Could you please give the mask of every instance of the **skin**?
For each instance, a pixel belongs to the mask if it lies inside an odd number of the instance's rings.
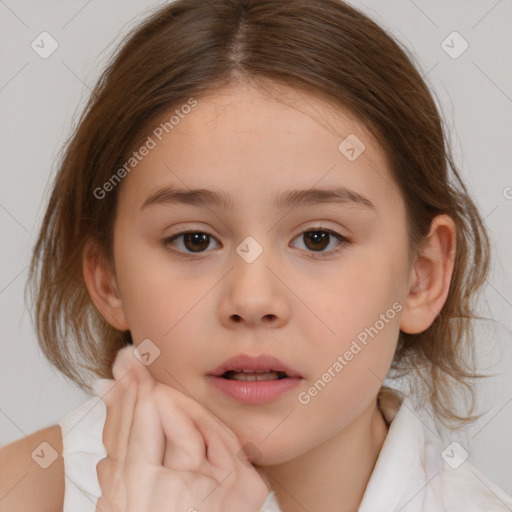
[[[384,152],[367,130],[346,112],[313,95],[275,85],[274,95],[246,84],[233,86],[198,99],[198,105],[129,173],[120,186],[114,236],[115,272],[98,259],[85,256],[84,275],[91,297],[99,311],[116,329],[130,329],[135,346],[148,338],[161,350],[160,355],[148,368],[154,379],[194,398],[234,432],[242,444],[252,443],[262,455],[254,461],[261,476],[275,490],[282,512],[303,510],[356,511],[389,428],[377,406],[377,394],[391,365],[400,330],[414,334],[428,329],[447,300],[455,248],[455,225],[446,214],[434,218],[426,244],[412,262],[408,261],[405,205],[391,177]],[[209,385],[204,376],[232,355],[270,353],[299,371],[304,378],[297,388],[264,405],[244,405],[223,395]],[[376,211],[352,205],[322,205],[276,209],[270,204],[274,195],[292,189],[305,189],[333,185],[346,186],[372,200]],[[147,197],[160,186],[224,190],[234,196],[232,209],[185,205],[161,205],[139,210]],[[358,334],[375,323],[396,301],[403,307],[325,387],[305,405],[296,398],[299,392],[308,390],[349,347]],[[193,241],[187,245],[183,236],[169,246],[191,257],[181,257],[162,246],[162,240],[189,229],[211,235],[200,253],[194,253]],[[335,237],[322,247],[300,234],[304,230],[318,231],[319,227],[333,230],[351,241],[341,247]],[[350,161],[337,148],[348,134],[355,134],[367,147],[355,161]],[[248,263],[234,250],[249,235],[264,249],[254,262]],[[316,248],[327,257],[312,259]]]

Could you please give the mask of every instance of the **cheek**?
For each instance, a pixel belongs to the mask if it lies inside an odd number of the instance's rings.
[[[207,292],[213,288],[215,281],[211,278],[211,283],[206,279],[189,279],[176,275],[168,276],[161,269],[150,265],[134,250],[120,257],[117,270],[118,278],[122,284],[121,291],[124,310],[133,339],[136,344],[147,338],[157,345],[170,368],[173,366],[172,361],[192,360],[191,347],[199,351],[197,358],[201,357],[201,343],[205,342],[201,319],[211,317],[211,305]],[[171,352],[173,357],[168,356]]]
[[[370,369],[377,375],[384,378],[389,369],[395,349],[399,331],[399,317],[402,306],[396,293],[397,287],[392,284],[394,277],[392,253],[385,258],[365,257],[361,254],[322,285],[311,283],[304,295],[309,298],[307,302],[315,316],[309,310],[304,312],[304,322],[302,326],[309,341],[307,360],[316,361],[315,368],[319,374],[311,377],[318,378],[330,369],[337,376],[333,380],[344,386],[361,385],[370,379],[378,383],[377,378],[371,374]],[[342,356],[342,362],[337,361],[338,356]],[[324,377],[329,380],[329,374]],[[332,388],[338,387],[334,383]]]
[[[395,350],[399,331],[397,309],[401,306],[395,302],[395,306],[388,304],[382,308],[369,307],[366,303],[365,315],[342,314],[336,324],[333,320],[336,335],[331,335],[320,337],[311,335],[310,339],[315,341],[307,348],[308,354],[305,360],[314,361],[314,367],[309,375],[304,400],[310,400],[312,407],[324,411],[336,425],[340,420],[340,408],[353,412],[358,410],[371,397],[376,395],[389,371]]]
[[[390,271],[386,263],[360,253],[354,256],[351,262],[347,259],[340,262],[339,269],[332,271],[328,278],[321,282],[313,281],[304,285],[302,295],[307,298],[306,304],[315,313],[319,320],[323,320],[325,335],[352,334],[378,319],[380,314],[390,307],[393,302],[389,284],[389,277]]]
[[[133,339],[136,344],[146,338],[156,342],[178,321],[175,317],[178,313],[176,305],[173,301],[174,294],[168,291],[164,296],[162,288],[162,281],[158,281],[144,269],[139,269],[137,262],[133,261],[133,267],[128,261],[124,267],[120,265],[117,272],[120,284],[120,289],[124,313]]]

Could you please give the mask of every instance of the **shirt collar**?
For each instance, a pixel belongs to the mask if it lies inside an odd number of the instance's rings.
[[[404,506],[415,497],[411,493],[411,484],[414,494],[420,489],[425,479],[424,464],[424,432],[422,423],[415,413],[410,400],[400,391],[387,388],[379,393],[379,407],[388,426],[388,433],[381,449],[361,502],[358,512],[374,512],[378,510],[395,510]],[[261,512],[280,512],[274,491],[270,491]]]
[[[415,413],[409,398],[399,391],[394,390],[384,395],[379,405],[383,415],[389,426],[388,433],[381,449],[361,502],[358,512],[373,512],[377,510],[395,510],[398,505],[402,504],[410,482],[421,483],[424,478],[424,432],[422,423]]]

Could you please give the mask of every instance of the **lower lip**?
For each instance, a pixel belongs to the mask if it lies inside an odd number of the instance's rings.
[[[227,395],[239,401],[249,404],[260,404],[267,403],[275,399],[284,393],[296,387],[302,379],[298,377],[290,377],[282,379],[261,381],[244,381],[227,379],[210,375],[207,375],[207,380],[215,387]]]

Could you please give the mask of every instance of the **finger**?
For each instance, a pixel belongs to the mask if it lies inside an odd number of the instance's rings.
[[[155,467],[161,467],[165,448],[165,436],[162,427],[159,412],[153,400],[147,398],[142,400],[139,396],[136,402],[130,432],[128,438],[126,460],[127,466],[134,468],[140,467],[141,464],[151,465]]]
[[[221,422],[194,400],[187,397],[173,388],[166,386],[161,388],[154,394],[167,442],[164,457],[164,466],[169,468],[192,471],[201,471],[210,475],[212,471],[206,470],[206,464],[213,465],[213,468],[225,470],[233,467],[235,454],[239,447],[239,443],[234,434],[229,431]],[[232,439],[231,443],[227,442],[226,438]]]
[[[252,464],[247,462],[249,454],[242,448],[240,441],[234,432],[220,419],[216,416],[204,405],[182,394],[182,400],[189,402],[187,409],[196,427],[201,434],[204,442],[207,448],[206,459],[209,466],[212,470],[209,474],[215,476],[221,474],[225,474],[234,470],[238,473],[250,474],[255,472],[256,470]],[[248,450],[252,449],[249,445]]]
[[[113,367],[114,377],[119,378],[129,373],[131,378],[137,381],[138,387],[138,397],[153,395],[158,395],[158,410],[165,439],[165,445],[162,458],[160,463],[169,468],[192,471],[204,466],[209,452],[217,466],[223,468],[232,467],[236,454],[240,449],[240,443],[232,431],[202,406],[176,389],[156,381],[145,366],[135,355],[133,347],[129,346],[120,350]],[[156,387],[160,391],[154,394]]]
[[[157,382],[146,367],[135,354],[136,347],[129,345],[119,350],[112,368],[113,375],[116,380],[120,380],[127,376],[129,379],[136,381],[140,389],[145,393],[149,391],[155,386]]]
[[[142,460],[160,466],[165,465],[169,468],[176,467],[185,470],[199,467],[204,460],[205,452],[205,447],[201,437],[189,417],[172,402],[180,393],[174,390],[165,405],[172,413],[172,421],[164,433],[158,412],[158,419],[152,411],[148,409],[148,418],[134,412],[138,409],[145,409],[145,405],[137,406],[153,398],[154,390],[157,384],[162,388],[173,389],[156,381],[144,365],[136,357],[132,346],[123,347],[118,353],[113,366],[113,375],[118,381],[131,382],[135,384],[137,389],[135,404],[131,403],[133,413],[130,417],[127,410],[124,418],[125,424],[120,427],[118,422],[113,422],[107,433],[115,436],[116,424],[118,428],[129,427],[129,431],[122,430],[126,435],[119,439],[113,455],[121,460],[130,453],[130,459]],[[164,439],[163,447],[160,441],[159,425]],[[166,460],[163,452],[167,453]],[[117,441],[109,437],[112,442]]]
[[[174,415],[179,414],[181,410],[185,410],[195,423],[196,427],[200,426],[206,436],[210,428],[212,433],[217,432],[230,447],[232,450],[239,449],[239,444],[238,440],[232,431],[207,409],[201,404],[172,387],[156,381],[146,367],[136,356],[133,346],[123,347],[119,352],[113,366],[113,372],[116,379],[120,379],[129,374],[130,378],[136,381],[140,390],[145,394],[151,390],[151,395],[157,387],[160,395],[163,389],[167,390],[169,394],[168,399],[174,404],[180,404],[179,408],[173,408]],[[173,422],[174,417],[167,414],[165,419],[169,421],[169,433],[173,432]],[[183,432],[177,424],[174,434],[183,440]],[[161,413],[169,413],[169,409],[162,405]],[[186,421],[186,417],[182,420]]]
[[[95,512],[112,512],[112,509],[103,496],[102,496],[98,498],[96,505]]]
[[[183,403],[182,407],[186,409],[197,427],[204,435],[206,439],[215,434],[219,436],[226,444],[233,453],[240,448],[240,443],[234,432],[219,418],[213,413],[202,403],[184,394],[180,393],[179,400]]]
[[[121,462],[124,461],[127,453],[129,436],[133,420],[134,411],[137,398],[137,389],[136,384],[132,383],[124,386],[119,385],[111,390],[109,394],[104,397],[107,410],[107,414],[103,429],[102,439],[107,453],[113,460]]]
[[[189,415],[188,411],[179,400],[180,393],[175,389],[165,385],[159,384],[153,391],[149,399],[153,401],[158,412],[160,424],[165,440],[165,446],[162,453],[161,464],[169,469],[184,471],[196,471],[203,465],[205,460],[206,448],[201,434],[197,429]],[[139,427],[134,420],[133,430]],[[163,420],[164,414],[166,419],[164,424]]]

